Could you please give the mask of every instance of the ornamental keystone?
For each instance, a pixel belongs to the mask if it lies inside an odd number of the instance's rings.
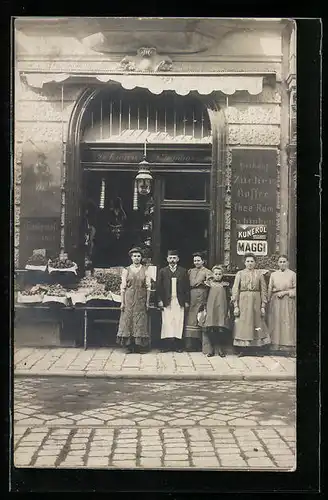
[[[172,68],[172,60],[167,56],[157,54],[156,48],[142,47],[138,49],[136,56],[127,56],[123,58],[119,65],[123,70],[127,71],[148,72],[152,73],[153,72],[170,71]]]

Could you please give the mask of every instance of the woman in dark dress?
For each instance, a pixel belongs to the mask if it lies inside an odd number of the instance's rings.
[[[133,263],[130,266],[123,270],[121,288],[121,313],[117,337],[117,343],[123,346],[127,347],[128,352],[144,351],[148,349],[149,345],[148,318],[147,313],[149,306],[149,302],[151,287],[151,280],[146,267],[141,264],[142,256],[142,251],[138,246],[130,250],[129,254]]]
[[[198,312],[205,306],[208,293],[208,288],[205,283],[212,274],[210,270],[205,267],[205,263],[203,253],[195,252],[193,256],[194,267],[188,271],[190,286],[190,307],[187,315],[184,335],[185,341],[185,346],[187,351],[200,351],[202,343],[202,328],[198,325],[197,316]]]

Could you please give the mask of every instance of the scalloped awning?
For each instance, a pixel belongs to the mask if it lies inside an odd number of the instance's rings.
[[[263,88],[263,75],[244,75],[240,74],[228,75],[215,75],[211,74],[195,75],[187,75],[183,74],[179,75],[147,74],[98,74],[91,77],[93,79],[104,83],[111,82],[119,83],[124,89],[131,90],[138,87],[147,89],[154,94],[160,94],[165,91],[173,91],[183,96],[195,91],[202,95],[208,95],[215,91],[220,91],[227,95],[231,95],[238,91],[246,91],[253,96],[261,93]],[[44,84],[52,82],[61,82],[83,76],[84,75],[60,74],[49,74],[25,73],[24,75],[29,85],[33,87],[42,88]]]

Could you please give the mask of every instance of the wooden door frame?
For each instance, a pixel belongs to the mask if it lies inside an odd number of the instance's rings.
[[[81,272],[83,272],[85,263],[81,250],[83,244],[82,215],[82,199],[81,195],[82,189],[82,173],[80,161],[81,126],[83,117],[88,106],[100,90],[98,87],[90,87],[83,91],[74,106],[69,122],[67,142],[65,164],[66,169],[65,176],[64,192],[65,200],[65,216],[64,235],[65,249],[68,253],[70,258],[77,263]]]
[[[183,200],[165,200],[163,197],[163,178],[160,176],[155,177],[154,184],[155,214],[154,212],[154,231],[153,236],[154,240],[153,261],[154,265],[158,266],[161,265],[161,218],[163,210],[200,210],[208,212],[208,223],[207,227],[210,235],[210,209],[211,205],[209,201]],[[199,175],[211,175],[211,171],[207,172],[199,173]],[[172,173],[181,173],[182,169],[172,170]],[[195,172],[198,172],[195,167]]]
[[[83,117],[87,108],[96,95],[103,90],[103,86],[86,88],[81,94],[74,107],[69,123],[65,163],[66,171],[64,191],[65,201],[65,248],[71,258],[75,260],[83,272],[84,266],[84,258],[81,251],[81,245],[83,245],[82,222],[82,199],[81,195],[82,177],[80,157],[81,127]],[[218,263],[223,263],[224,257],[224,245],[225,223],[224,217],[225,207],[225,181],[227,134],[227,124],[223,110],[213,98],[203,98],[199,97],[208,113],[212,130],[212,166],[210,176],[210,195],[209,248],[209,266]]]
[[[162,211],[177,211],[182,209],[190,211],[197,210],[204,212],[207,212],[208,222],[207,228],[209,233],[210,220],[209,216],[210,212],[209,208],[193,206],[184,206],[180,208],[176,206],[170,206],[172,207],[164,206],[155,206],[154,234],[154,240],[155,242],[153,254],[153,264],[157,266],[161,266],[161,227]]]

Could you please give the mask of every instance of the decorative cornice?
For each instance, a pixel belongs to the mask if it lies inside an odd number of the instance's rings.
[[[15,35],[19,39],[23,51],[28,51],[28,45],[35,45],[35,40],[41,40],[40,47],[52,48],[59,39],[64,39],[61,50],[66,53],[73,46],[81,52],[85,50],[109,54],[127,52],[133,53],[138,47],[148,45],[156,47],[158,51],[168,54],[187,53],[201,53],[221,43],[225,38],[238,33],[256,35],[268,30],[275,32],[277,36],[281,36],[282,25],[278,19],[263,22],[258,19],[239,19],[151,18],[45,18],[35,18],[31,19],[23,18],[15,18]],[[70,39],[72,43],[65,44],[66,37]]]
[[[280,129],[279,125],[265,125],[261,124],[253,125],[235,124],[229,126],[229,141],[230,147],[234,145],[251,146],[274,146],[279,145],[280,141]]]
[[[277,81],[281,81],[281,63],[266,61],[243,61],[242,59],[230,60],[227,58],[223,61],[214,57],[207,59],[196,58],[184,59],[174,57],[174,72],[178,74],[228,74],[244,74],[263,75],[274,86]],[[67,58],[57,59],[53,58],[41,59],[39,57],[26,59],[17,59],[16,68],[21,73],[66,73],[74,76],[85,77],[89,77],[101,74],[124,73],[123,67],[119,67],[120,58],[102,59],[93,59],[76,56],[75,58]],[[143,71],[134,71],[135,75],[138,72],[143,75]]]
[[[174,54],[174,61],[181,63],[186,62],[186,63],[231,64],[256,64],[261,65],[265,64],[280,65],[282,62],[282,57],[280,56],[252,55],[236,54],[213,54],[201,53],[199,54]],[[83,53],[75,54],[74,52],[57,56],[47,53],[33,53],[29,54],[21,53],[17,54],[17,62],[42,62],[46,63],[53,62],[57,63],[64,62],[62,63],[80,61],[92,63],[95,62],[106,62],[110,64],[117,64],[127,53],[122,51],[121,53],[111,54],[110,57],[102,54],[95,54]],[[169,55],[169,53],[164,54]]]

